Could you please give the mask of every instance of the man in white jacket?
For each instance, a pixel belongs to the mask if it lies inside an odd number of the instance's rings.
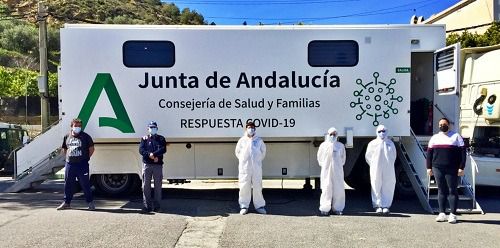
[[[343,144],[337,141],[338,135],[337,130],[333,127],[329,129],[324,141],[320,146],[317,155],[318,162],[321,167],[321,188],[322,192],[320,198],[320,205],[319,209],[322,215],[328,215],[332,209],[337,215],[341,215],[345,205],[344,176],[343,166],[344,166],[346,158],[345,148]]]
[[[248,122],[246,125],[246,130],[244,135],[239,140],[235,149],[235,154],[239,161],[239,189],[240,187],[239,196],[240,214],[247,214],[251,199],[253,194],[253,203],[257,212],[261,214],[266,214],[265,203],[262,192],[262,161],[266,154],[266,147],[262,139],[256,135],[256,129],[253,122]]]
[[[377,132],[377,138],[373,140],[369,143],[366,151],[365,158],[370,167],[371,194],[372,200],[372,204],[378,214],[389,214],[393,199],[396,180],[394,165],[396,158],[396,149],[394,144],[388,137],[388,132],[384,125],[379,125],[376,130]]]

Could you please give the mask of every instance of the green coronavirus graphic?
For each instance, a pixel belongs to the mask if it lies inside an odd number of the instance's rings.
[[[359,109],[360,112],[356,115],[356,120],[362,120],[364,117],[373,119],[372,126],[379,126],[381,118],[389,119],[391,115],[396,115],[399,111],[396,106],[398,102],[402,102],[404,97],[395,95],[394,85],[397,83],[395,78],[391,78],[388,83],[379,81],[379,72],[373,72],[373,82],[363,83],[363,79],[357,79],[356,84],[360,86],[359,90],[355,90],[353,94],[357,101],[350,102],[350,107],[354,109]]]

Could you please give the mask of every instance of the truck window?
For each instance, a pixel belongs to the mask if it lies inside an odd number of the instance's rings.
[[[311,41],[308,45],[308,62],[310,66],[315,67],[352,67],[357,65],[359,60],[359,46],[357,42],[353,40],[317,40]]]
[[[147,68],[165,68],[172,67],[175,63],[175,48],[174,44],[170,41],[126,41],[123,45],[123,64],[127,67],[138,68],[136,67]]]
[[[500,127],[488,127],[476,126],[474,130],[473,138],[471,146],[473,147],[473,154],[486,155],[500,157]]]

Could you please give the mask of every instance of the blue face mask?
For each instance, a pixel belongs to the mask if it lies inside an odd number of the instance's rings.
[[[149,128],[149,130],[148,130],[150,134],[155,135],[157,134],[158,129],[156,128]]]
[[[73,133],[78,134],[81,132],[81,127],[72,127],[72,129]]]

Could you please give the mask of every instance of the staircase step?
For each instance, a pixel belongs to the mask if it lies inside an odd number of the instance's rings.
[[[459,201],[472,201],[473,199],[473,197],[464,195],[459,195]],[[437,201],[438,199],[438,195],[430,195],[429,198],[429,200],[433,200]]]
[[[480,209],[474,209],[458,208],[457,211],[458,214],[484,214],[482,210]],[[433,208],[434,213],[439,213],[439,208]],[[450,211],[450,209],[448,208],[446,210],[448,214]],[[460,220],[461,219],[457,220],[460,221]]]

